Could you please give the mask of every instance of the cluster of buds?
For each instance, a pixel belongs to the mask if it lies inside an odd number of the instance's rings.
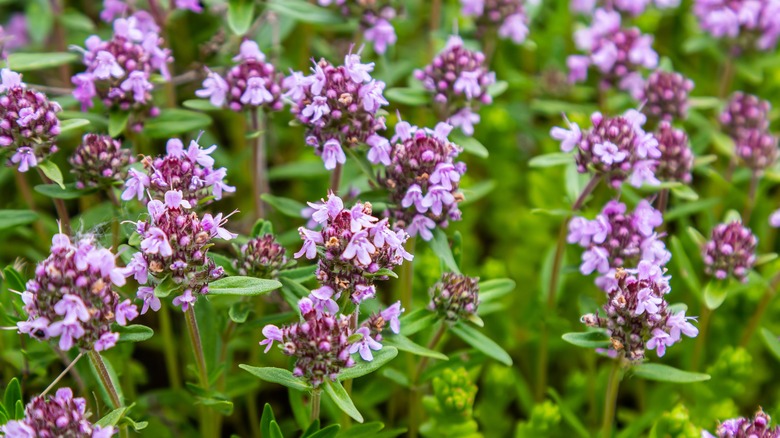
[[[282,353],[297,358],[292,372],[294,376],[303,378],[315,388],[319,387],[326,378],[335,381],[342,370],[353,366],[355,362],[350,355],[350,317],[342,314],[333,315],[319,311],[309,298],[302,298],[298,304],[302,318],[300,322],[280,328],[274,325],[266,325],[262,331],[265,338],[259,345],[266,345],[265,352],[269,351],[274,342],[279,342]]]
[[[272,111],[280,111],[284,105],[281,99],[282,86],[281,88],[282,75],[277,72],[273,64],[266,62],[266,58],[254,41],[246,40],[241,44],[239,54],[232,59],[238,63],[227,71],[225,78],[208,69],[208,75],[203,84],[203,89],[195,91],[197,96],[203,98],[209,98],[212,105],[219,107],[227,106],[232,111],[239,111],[249,108],[262,107]]]
[[[387,219],[379,220],[372,215],[371,204],[357,202],[351,209],[344,208],[342,199],[330,192],[327,200],[320,203],[308,203],[314,210],[312,219],[322,226],[322,231],[313,231],[300,226],[299,231],[304,242],[302,248],[294,255],[296,259],[304,256],[308,259],[318,258],[316,276],[322,286],[312,292],[311,298],[318,310],[324,309],[333,314],[339,309],[334,300],[339,298],[344,292],[356,304],[374,296],[376,291],[374,284],[374,280],[385,280],[389,277],[384,272],[402,264],[404,260],[412,260],[413,256],[404,249],[404,244],[410,236],[403,230],[394,231],[389,227]]]
[[[88,37],[85,43],[86,48],[83,52],[83,61],[87,70],[72,77],[72,82],[76,86],[72,95],[80,102],[83,110],[93,107],[93,97],[99,97],[107,108],[131,113],[133,118],[130,126],[136,131],[142,130],[144,118],[158,115],[160,110],[153,105],[151,92],[154,88],[151,79],[152,72],[157,71],[167,80],[171,79],[166,65],[172,60],[169,50],[162,47],[163,41],[159,34],[159,29],[150,15],[145,13],[115,20],[113,24],[113,38],[105,42],[95,35]]]
[[[771,417],[765,413],[759,408],[753,419],[741,417],[727,420],[723,422],[717,427],[715,436],[706,431],[702,431],[702,438],[780,438],[780,426],[771,427]]]
[[[100,14],[100,18],[105,22],[110,23],[117,17],[127,16],[134,5],[134,1],[122,0],[103,0],[103,9]],[[171,9],[175,8],[177,9],[188,10],[197,13],[203,12],[203,8],[200,3],[200,0],[172,0]],[[148,13],[142,10],[138,10],[132,15],[149,15]]]
[[[638,100],[643,103],[642,112],[652,119],[670,122],[677,119],[682,120],[687,119],[689,93],[694,87],[693,81],[678,73],[657,70],[650,74],[645,83],[643,88],[638,96]]]
[[[371,78],[370,72],[374,70],[374,63],[362,64],[358,53],[348,53],[342,66],[336,66],[323,59],[315,63],[310,76],[305,76],[300,72],[294,72],[283,81],[287,91],[284,96],[293,102],[292,111],[299,122],[306,126],[306,143],[315,148],[315,152],[323,159],[326,169],[332,170],[346,161],[345,148],[354,148],[363,143],[372,145],[383,140],[376,132],[385,129],[385,118],[379,114],[380,107],[389,104],[382,94],[386,83]]]
[[[366,341],[369,337],[377,342],[381,342],[383,339],[382,333],[385,331],[388,324],[392,333],[396,334],[400,334],[400,315],[406,310],[400,306],[402,302],[398,301],[379,312],[372,315],[365,321],[361,325],[357,332],[364,336],[360,341]]]
[[[206,205],[212,200],[221,200],[224,191],[230,193],[235,192],[235,187],[227,185],[224,181],[227,171],[225,167],[214,169],[214,160],[210,155],[216,148],[216,144],[206,149],[201,149],[196,139],[191,141],[186,151],[181,140],[174,138],[168,141],[166,147],[166,155],[154,158],[146,156],[142,161],[146,173],[133,169],[129,169],[129,177],[125,183],[125,189],[121,196],[123,200],[128,201],[136,197],[139,201],[146,199],[148,190],[152,198],[161,198],[170,190],[176,190],[181,192],[188,204],[194,207]]]
[[[80,397],[74,398],[71,388],[59,388],[54,396],[37,396],[26,405],[23,419],[10,421],[0,427],[0,433],[8,438],[67,437],[111,438],[116,431],[113,426],[99,426],[92,423],[87,419],[89,415],[86,410],[86,400]]]
[[[56,115],[62,109],[58,103],[49,101],[47,97],[42,93],[26,88],[19,74],[4,67],[0,72],[1,81],[0,86],[0,140],[0,153],[5,151],[12,152],[8,162],[9,166],[17,166],[20,172],[25,172],[47,158],[58,150],[55,143],[56,137],[60,132],[60,123]]]
[[[286,255],[285,248],[280,244],[276,240],[272,234],[265,234],[265,235],[251,239],[244,244],[238,247],[237,256],[233,263],[235,268],[240,275],[245,276],[252,276],[257,278],[276,279],[281,271],[290,267],[296,262],[293,260],[289,260]]]
[[[615,285],[607,291],[608,301],[603,307],[605,313],[603,317],[596,314],[587,314],[582,317],[582,322],[588,326],[604,328],[611,339],[610,355],[623,355],[632,362],[641,362],[645,357],[646,350],[655,350],[660,358],[665,354],[666,348],[680,341],[682,334],[694,338],[698,333],[698,329],[688,321],[694,317],[686,317],[684,311],[673,314],[669,311],[665,296],[670,291],[669,277],[664,275],[665,269],[649,261],[641,261],[636,270],[618,269],[615,275]]]
[[[183,289],[182,294],[173,299],[173,304],[181,307],[184,312],[196,303],[197,297],[208,293],[208,283],[224,275],[224,270],[207,256],[208,249],[213,245],[212,240],[217,237],[227,241],[237,236],[222,227],[228,220],[220,213],[215,216],[206,213],[201,219],[195,212],[190,211],[191,205],[183,196],[181,191],[172,190],[165,193],[165,202],[155,199],[150,200],[147,205],[149,217],[146,221],[137,221],[136,230],[141,239],[139,252],[135,253],[125,269],[125,276],[133,276],[140,285],[150,285],[141,287],[136,296],[144,302],[142,314],[150,307],[156,312],[160,307],[160,299],[154,295],[154,286],[164,281],[172,281],[179,290]]]
[[[600,72],[602,81],[601,86],[605,88],[615,86],[636,95],[645,83],[640,72],[642,68],[655,69],[658,64],[658,54],[652,49],[653,36],[642,34],[638,28],[621,28],[621,15],[615,11],[608,11],[604,9],[596,9],[591,27],[579,30],[575,34],[575,42],[579,50],[586,52],[586,55],[571,55],[566,62],[570,70],[570,82],[584,81],[587,77],[588,67],[593,66]]]
[[[746,165],[755,172],[760,172],[772,166],[776,161],[778,154],[778,139],[769,132],[769,113],[771,106],[769,102],[753,95],[736,92],[731,97],[720,116],[720,121],[722,126],[735,142],[737,156],[741,158]]]
[[[65,352],[76,346],[83,350],[103,351],[116,345],[119,335],[110,329],[113,322],[123,326],[138,315],[137,307],[128,299],[123,301],[112,287],[126,284],[122,268],[116,266],[115,257],[109,250],[98,246],[93,236],[85,236],[73,244],[65,234],[56,234],[52,240],[51,255],[37,265],[34,278],[28,282],[22,296],[28,319],[17,324],[18,330],[38,339],[48,339],[59,338],[59,348]]]
[[[86,134],[69,160],[72,167],[72,172],[76,175],[78,188],[93,187],[111,187],[117,182],[126,180],[128,166],[135,161],[131,150],[123,149],[120,141],[107,135],[93,134]]]
[[[473,135],[475,124],[479,122],[480,118],[476,112],[481,104],[489,104],[493,101],[488,91],[488,87],[496,82],[496,77],[494,72],[489,71],[484,54],[467,49],[463,44],[463,40],[457,36],[451,36],[442,52],[435,57],[430,65],[421,70],[416,70],[414,74],[416,78],[421,81],[426,90],[434,94],[434,103],[442,118],[446,118],[451,125],[461,128],[466,135]]]
[[[524,42],[529,32],[528,25],[528,19],[524,5],[526,0],[461,0],[462,10],[463,15],[474,17],[479,33],[483,34],[493,29],[497,29],[498,37],[505,39],[511,39],[516,45]]]
[[[603,274],[614,274],[614,268],[635,266],[640,259],[660,266],[669,261],[671,255],[654,229],[663,223],[663,214],[653,208],[647,200],[641,200],[632,213],[627,213],[626,204],[613,200],[607,203],[600,214],[594,220],[588,220],[582,217],[574,217],[569,224],[568,243],[577,244],[586,249],[582,256],[580,270],[584,276],[596,272]]]
[[[727,224],[719,224],[713,228],[710,240],[706,242],[702,250],[702,255],[705,266],[705,273],[722,281],[731,275],[742,282],[746,282],[748,273],[756,261],[756,255],[757,237],[739,221],[734,221]]]
[[[397,37],[391,22],[398,13],[393,0],[362,0],[358,1],[346,0],[316,0],[319,5],[325,7],[334,7],[345,17],[349,18],[353,17],[358,18],[363,34],[363,38],[367,41],[373,43],[374,51],[378,54],[384,54],[389,46],[393,46],[397,42]]]
[[[780,37],[780,1],[775,0],[753,1],[713,0],[694,0],[693,11],[702,29],[717,39],[725,40],[737,50],[754,48],[761,51],[773,51]]]
[[[619,12],[634,16],[641,15],[652,4],[659,9],[666,9],[677,8],[680,4],[682,0],[606,0],[602,1],[596,0],[571,0],[570,6],[572,11],[585,14],[592,14],[595,8],[605,6],[613,8]]]
[[[464,199],[459,190],[460,179],[466,171],[466,163],[454,161],[462,149],[447,139],[452,127],[445,123],[438,123],[435,130],[421,129],[401,120],[396,126],[396,135],[391,139],[393,146],[386,142],[383,147],[376,147],[369,150],[368,158],[372,163],[385,165],[385,176],[379,178],[380,183],[390,191],[390,199],[394,206],[389,213],[396,225],[406,229],[411,236],[420,235],[425,241],[433,238],[432,231],[438,226],[446,229],[450,220],[460,220],[461,214],[457,204]]]
[[[655,173],[659,180],[664,181],[675,181],[689,184],[692,180],[692,176],[691,172],[694,164],[694,156],[689,145],[689,141],[687,136],[684,131],[672,127],[670,123],[663,121],[659,125],[654,135],[658,143],[658,148],[661,153]]]
[[[584,133],[575,123],[570,123],[570,129],[556,127],[551,130],[551,136],[555,139],[561,141],[561,150],[568,153],[576,148],[576,160],[578,171],[583,174],[591,171],[604,176],[613,188],[618,188],[627,177],[632,186],[640,187],[644,184],[657,185],[661,183],[654,174],[661,154],[658,142],[652,134],[645,132],[643,128],[647,118],[641,113],[632,109],[620,116],[609,118],[596,111],[591,117],[592,128]]]
[[[467,319],[476,314],[479,303],[479,277],[469,277],[464,275],[451,272],[446,272],[442,274],[441,279],[430,288],[429,293],[431,300],[428,305],[428,309],[435,312],[441,317],[450,323],[454,323],[462,319]]]

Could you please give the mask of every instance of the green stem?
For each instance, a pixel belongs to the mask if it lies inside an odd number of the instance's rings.
[[[699,324],[699,329],[700,331],[696,339],[691,367],[692,371],[697,371],[699,368],[700,361],[704,353],[704,349],[709,327],[709,321],[712,314],[712,310],[704,304],[701,314]]]
[[[70,235],[71,233],[70,218],[67,209],[63,200],[57,198],[53,198],[53,200],[61,225],[64,233]],[[48,178],[38,166],[36,168],[42,180],[46,184],[51,184],[54,182]]]
[[[310,419],[312,423],[320,418],[320,413],[321,389],[317,388],[318,389],[314,389],[311,395],[311,415]]]
[[[402,306],[406,312],[412,311],[413,297],[414,262],[413,260],[411,261],[406,261],[400,268],[399,282],[397,283],[399,290],[398,296],[399,296]],[[416,237],[410,237],[405,244],[405,248],[407,252],[414,254],[416,242]]]
[[[754,171],[751,175],[749,190],[744,210],[743,209],[742,220],[745,225],[749,224],[752,213],[755,206],[755,200],[757,192],[759,181],[759,175]]]
[[[175,390],[181,389],[181,378],[179,372],[179,366],[177,353],[179,350],[173,335],[169,308],[162,305],[158,313],[160,328],[164,346],[164,353],[168,377],[170,386]]]
[[[118,409],[123,406],[117,388],[111,377],[103,360],[99,353],[93,350],[88,351],[88,355],[100,379],[108,394],[114,409]],[[120,438],[125,438],[129,436],[127,426],[124,426],[119,429]]]
[[[253,152],[253,183],[255,203],[255,215],[257,219],[264,218],[266,213],[264,202],[261,198],[262,195],[270,192],[269,182],[267,176],[267,161],[265,136],[266,126],[265,114],[262,109],[252,108],[250,112],[252,131],[254,137],[252,142]]]
[[[358,327],[359,311],[359,303],[355,308],[354,312],[350,316],[350,333],[355,333]],[[343,412],[341,423],[343,430],[351,426],[352,418],[347,414]],[[343,383],[345,390],[350,397],[352,396],[353,379],[346,379]]]
[[[562,223],[560,228],[555,250],[549,285],[547,292],[547,316],[551,316],[555,310],[556,302],[556,294],[565,251],[566,239],[570,217],[567,217]],[[542,400],[546,391],[549,333],[550,332],[545,321],[541,331],[540,342],[540,346],[537,358],[537,384],[535,394],[536,400]],[[572,206],[572,211],[577,211],[582,208],[587,198],[598,185],[601,180],[601,175],[594,175],[583,190]]]
[[[188,333],[190,338],[199,378],[200,385],[202,389],[207,390],[210,388],[205,357],[205,356],[194,311],[194,307],[190,307],[187,311],[184,312],[187,325]],[[214,424],[212,412],[208,407],[203,407],[200,411],[201,419],[201,431],[203,436],[207,438],[218,435],[214,430]]]
[[[16,171],[14,172],[16,183],[16,187],[18,187],[29,209],[33,211],[37,211],[32,190],[24,174],[20,172]],[[42,219],[39,219],[34,222],[33,226],[41,241],[46,243],[49,239],[48,234],[44,228]]]
[[[39,396],[44,396],[66,375],[79,360],[83,356],[84,352],[81,352],[58,376]]]
[[[442,339],[447,329],[447,325],[445,321],[442,321],[438,329],[428,344],[427,348],[431,350],[435,350]],[[418,384],[421,376],[425,369],[428,363],[430,358],[427,356],[423,356],[420,361],[413,378],[413,385]]]
[[[605,396],[605,400],[604,413],[602,425],[602,438],[611,438],[612,432],[612,426],[614,421],[616,410],[616,404],[621,377],[622,361],[622,356],[619,356],[614,362],[610,373]]]
[[[338,195],[338,193],[341,181],[343,167],[341,163],[338,163],[331,176],[330,186],[330,190],[336,195]]]
[[[421,377],[429,361],[429,357],[425,356],[421,358],[413,376],[412,385],[412,390],[410,394],[411,399],[409,405],[408,417],[410,422],[409,433],[409,438],[416,438],[418,434],[419,425],[421,418],[421,396],[420,389],[418,385]],[[430,350],[436,350],[443,337],[446,332],[447,326],[446,322],[442,321],[438,329],[427,345]]]
[[[751,317],[740,341],[739,346],[745,349],[760,324],[761,320],[773,297],[775,296],[777,288],[780,283],[780,274],[777,274],[772,280],[762,296],[754,313]]]

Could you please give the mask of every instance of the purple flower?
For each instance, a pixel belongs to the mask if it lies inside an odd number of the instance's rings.
[[[11,162],[18,165],[18,169],[20,172],[24,172],[28,171],[31,167],[36,167],[38,163],[34,151],[31,147],[24,146],[18,148],[15,153],[11,158]]]
[[[421,187],[417,184],[413,184],[413,185],[409,187],[403,199],[401,204],[403,208],[408,208],[414,205],[419,213],[424,213],[429,209],[423,202],[424,196],[423,196]]]
[[[695,317],[685,317],[685,310],[669,316],[667,320],[667,325],[670,329],[669,333],[672,340],[677,341],[681,339],[681,333],[689,337],[696,337],[700,331],[695,326],[687,321],[694,320],[695,322]]]
[[[513,14],[507,17],[506,17],[498,32],[499,37],[511,39],[516,44],[520,44],[524,42],[529,32],[528,27],[526,23],[527,19],[524,14]]]
[[[240,99],[241,103],[257,106],[267,102],[271,103],[274,99],[273,95],[267,90],[264,79],[259,77],[250,77],[247,83],[247,87]]]
[[[359,54],[350,53],[345,56],[344,65],[347,73],[353,81],[359,84],[371,81],[371,77],[370,72],[373,71],[375,64],[374,62],[364,64],[360,62],[361,59]]]
[[[245,40],[240,44],[239,54],[231,59],[235,62],[248,61],[265,61],[266,57],[260,50],[258,45],[255,41],[249,40]]]
[[[652,337],[648,341],[646,345],[649,350],[656,350],[659,357],[663,357],[670,338],[669,334],[658,328],[657,328],[652,331]]]
[[[436,223],[428,217],[421,214],[416,214],[413,218],[411,222],[407,228],[408,233],[413,237],[419,234],[424,240],[428,241],[433,238],[432,230],[436,228]]]
[[[454,83],[453,88],[456,93],[463,93],[469,100],[480,94],[481,90],[480,80],[482,73],[477,70],[472,71],[462,71]]]
[[[307,259],[312,259],[316,257],[317,253],[317,244],[323,244],[323,239],[321,233],[309,230],[303,227],[299,227],[298,231],[304,241],[302,248],[294,254],[294,258],[299,258],[305,254]]]
[[[778,209],[773,212],[770,217],[769,222],[771,226],[776,228],[780,226],[780,209]]]
[[[663,222],[663,216],[661,212],[653,208],[647,200],[641,200],[634,211],[634,224],[639,232],[646,237],[652,236],[654,228],[659,227]]]
[[[662,298],[655,295],[653,290],[649,288],[645,288],[640,290],[637,296],[637,303],[635,311],[635,315],[642,315],[646,310],[648,314],[656,314],[659,310],[659,306],[662,302]]]
[[[334,139],[330,139],[323,144],[322,156],[326,170],[332,170],[336,168],[338,164],[344,164],[346,161],[346,156],[341,146],[338,141]]]
[[[364,205],[357,203],[350,211],[350,228],[351,232],[356,233],[365,228],[366,229],[373,227],[375,222],[378,220],[377,218],[372,216],[364,211]]]
[[[143,316],[148,310],[150,307],[154,312],[158,312],[161,307],[161,302],[159,298],[154,294],[154,288],[142,286],[137,292],[137,298],[143,300],[143,306],[141,312],[140,312]]]
[[[283,343],[282,332],[276,325],[270,324],[262,328],[262,333],[266,338],[258,344],[262,345],[266,345],[264,352],[266,353],[270,350],[272,346],[274,341],[281,343]]]
[[[186,312],[190,307],[194,305],[197,299],[197,296],[193,296],[192,290],[188,288],[184,292],[183,294],[174,298],[172,302],[174,306],[180,306],[183,312]]]
[[[376,112],[382,106],[390,104],[383,96],[383,92],[385,87],[385,83],[381,81],[373,80],[361,86],[358,95],[362,99],[364,110],[368,112]]]
[[[401,302],[397,300],[397,302],[380,312],[381,317],[386,321],[390,322],[391,331],[396,334],[400,334],[400,321],[399,317],[405,311],[401,306]]]
[[[196,13],[200,13],[203,11],[203,7],[200,4],[199,0],[175,0],[175,4],[176,8],[189,10]]]
[[[128,169],[129,178],[125,184],[126,189],[120,197],[127,202],[135,197],[139,200],[144,199],[146,188],[150,186],[150,178],[146,175],[134,169]]]
[[[316,211],[312,215],[312,217],[318,224],[325,224],[329,219],[335,219],[340,212],[344,209],[344,205],[342,199],[333,193],[329,192],[327,201],[322,201],[322,203],[313,203],[309,202],[308,205]]]
[[[390,155],[391,149],[390,141],[376,134],[372,134],[368,138],[366,142],[369,145],[370,149],[367,155],[368,160],[373,164],[382,164],[388,167],[391,163]]]
[[[231,240],[237,237],[237,234],[230,232],[222,226],[227,222],[227,217],[223,218],[223,214],[219,213],[214,217],[210,214],[206,213],[201,221],[201,224],[204,230],[209,233],[211,237],[218,237],[224,240]]]
[[[106,51],[101,51],[96,54],[95,59],[96,66],[93,72],[94,77],[104,80],[112,77],[119,78],[125,75],[125,70],[118,64],[114,55]]]
[[[81,110],[85,111],[93,106],[92,100],[97,94],[96,88],[95,88],[93,75],[90,73],[78,73],[72,77],[71,81],[75,86],[73,93],[74,98],[81,103]]]
[[[363,336],[359,341],[358,341],[349,346],[349,353],[352,354],[358,352],[363,360],[372,362],[373,358],[372,350],[376,351],[381,349],[382,345],[374,340],[370,335],[370,330],[366,327],[361,327],[355,331]]]
[[[99,352],[107,350],[115,346],[119,338],[119,334],[111,332],[104,332],[101,336],[96,342],[94,346],[95,351]],[[95,437],[94,433],[92,436]],[[112,434],[107,435],[111,436]]]
[[[615,163],[619,163],[625,160],[627,156],[626,151],[620,151],[614,143],[607,141],[602,143],[598,143],[594,145],[593,150],[594,155],[598,157],[604,164],[611,165]]]
[[[138,316],[138,311],[136,306],[128,299],[117,305],[115,311],[115,315],[117,323],[121,326],[127,325],[127,322],[133,319]]]
[[[128,5],[122,0],[103,0],[103,9],[100,14],[100,18],[105,22],[112,22],[116,16],[123,16],[128,10]]]
[[[437,216],[441,214],[445,206],[449,206],[455,202],[454,196],[452,194],[449,190],[442,186],[432,186],[421,202],[422,206],[429,208],[432,213]]]
[[[366,41],[373,42],[373,47],[375,52],[381,55],[387,51],[388,46],[394,45],[397,41],[397,37],[394,28],[390,22],[383,18],[379,18],[374,22],[372,26],[366,29],[363,34]]]
[[[170,257],[173,253],[172,248],[164,232],[160,228],[152,227],[147,232],[146,237],[141,243],[141,247],[144,252],[150,254],[159,254],[164,257]]]
[[[52,337],[60,336],[59,344],[59,348],[64,351],[70,350],[73,346],[75,341],[84,336],[85,330],[78,321],[72,321],[60,320],[62,321],[57,321],[51,324],[48,329],[48,335]]]
[[[594,247],[582,253],[582,263],[580,267],[580,272],[584,275],[589,275],[595,271],[600,273],[604,273],[608,271],[610,266],[609,263],[609,255],[606,250],[600,247]]]
[[[338,304],[333,299],[335,292],[332,288],[326,285],[311,291],[309,298],[311,301],[314,309],[321,312],[326,312],[332,314],[336,314],[339,309]]]
[[[448,118],[446,121],[454,127],[459,127],[465,135],[470,136],[474,134],[474,126],[480,122],[480,116],[469,108],[463,108]]]
[[[132,71],[126,80],[121,83],[121,89],[127,91],[132,91],[135,101],[141,103],[145,103],[147,99],[146,100],[147,93],[153,89],[153,85],[148,81],[147,74],[141,71]]]
[[[365,285],[359,284],[355,286],[355,291],[351,297],[354,303],[359,304],[366,300],[374,297],[376,293],[376,289],[374,285]]]
[[[208,69],[208,77],[203,82],[203,88],[194,92],[199,98],[208,98],[211,104],[216,107],[222,107],[226,100],[226,96],[229,91],[229,87],[226,81],[218,74]]]
[[[82,322],[86,322],[90,320],[90,316],[89,311],[80,297],[72,294],[68,294],[63,296],[61,300],[54,305],[55,313],[64,317],[64,322],[71,323],[81,320]]]
[[[439,163],[431,174],[430,177],[430,182],[433,184],[439,185],[448,190],[452,190],[455,185],[457,185],[460,180],[461,174],[453,163]]]
[[[8,68],[0,69],[0,93],[9,91],[15,88],[21,88],[26,85],[21,81],[21,75],[18,73],[13,71]]]
[[[343,260],[350,260],[356,257],[358,262],[367,267],[371,262],[371,254],[375,253],[376,249],[368,238],[368,232],[364,230],[354,234],[341,256]]]
[[[320,96],[315,96],[313,102],[305,107],[301,113],[303,116],[307,118],[310,123],[313,123],[319,120],[325,115],[330,114],[330,109],[327,103],[327,98]]]

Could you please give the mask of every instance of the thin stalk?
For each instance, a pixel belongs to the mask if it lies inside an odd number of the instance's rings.
[[[414,373],[412,383],[412,391],[410,395],[411,398],[409,404],[408,416],[410,424],[409,429],[409,438],[416,438],[418,434],[419,424],[421,419],[420,394],[417,392],[421,389],[418,386],[420,379],[427,365],[429,358],[424,355],[421,359]],[[441,341],[446,331],[447,327],[446,322],[442,321],[438,329],[427,345],[430,350],[435,350]]]
[[[264,202],[261,198],[262,195],[270,192],[270,190],[267,173],[266,138],[265,134],[266,128],[266,119],[265,114],[262,109],[252,108],[250,114],[253,137],[253,182],[255,206],[255,214],[256,218],[261,218],[265,217],[265,207]]]
[[[67,209],[63,200],[56,198],[52,198],[63,230],[67,234],[71,234],[70,218]],[[40,168],[36,167],[37,170],[41,178],[44,183],[49,184],[53,183],[43,172]]]
[[[81,352],[74,359],[58,376],[39,396],[43,396],[47,394],[75,365],[83,355],[85,353]]]
[[[754,313],[751,317],[740,341],[739,346],[744,348],[746,347],[760,324],[762,318],[772,299],[775,295],[777,290],[778,284],[780,284],[780,274],[776,274],[762,296]]]
[[[612,434],[612,426],[614,421],[616,410],[616,404],[621,377],[622,357],[618,357],[614,362],[610,373],[605,398],[605,403],[603,420],[602,425],[602,438],[610,438]]]
[[[341,182],[343,167],[341,163],[338,163],[331,176],[330,185],[330,190],[337,196]]]
[[[310,419],[312,423],[313,422],[319,419],[320,415],[321,390],[318,388],[313,390],[311,397],[311,415]]]
[[[669,194],[669,189],[662,189],[659,194],[658,200],[657,209],[662,215],[664,214],[668,206]]]
[[[33,211],[37,211],[33,194],[29,184],[23,173],[17,171],[14,172],[16,183],[16,187],[18,187],[29,209]],[[41,241],[45,242],[49,240],[41,219],[35,221],[33,226]]]
[[[560,228],[555,250],[549,285],[547,292],[547,314],[554,312],[556,301],[556,294],[560,273],[562,266],[568,226],[571,217],[567,217],[563,222]],[[543,323],[540,340],[540,346],[537,358],[537,385],[535,395],[537,400],[543,400],[546,389],[548,353],[549,331],[547,325]],[[577,211],[582,208],[586,199],[598,185],[601,180],[601,175],[594,175],[583,190],[572,206],[572,211]]]
[[[175,390],[181,389],[181,379],[179,371],[179,366],[177,353],[179,350],[173,335],[170,312],[166,305],[161,307],[158,313],[160,328],[164,346],[163,350],[165,358],[166,367],[170,386]]]
[[[246,406],[252,437],[261,437],[260,423],[260,419],[258,415],[258,408],[254,392],[246,395]]]
[[[431,8],[429,26],[429,31],[430,41],[429,46],[431,53],[433,53],[434,47],[433,40],[435,35],[439,28],[441,18],[442,0],[432,0],[431,4]]]
[[[709,325],[709,321],[713,311],[706,306],[703,306],[699,323],[699,329],[700,331],[696,339],[691,367],[692,371],[698,371],[701,358],[704,352]]]
[[[754,171],[751,175],[749,190],[745,206],[743,211],[742,218],[743,223],[747,225],[749,223],[753,210],[755,206],[755,200],[757,192],[759,181],[759,175]]]
[[[190,338],[199,378],[200,384],[204,390],[208,390],[210,386],[209,383],[205,356],[193,307],[184,312],[187,325],[188,333]],[[218,434],[214,429],[215,424],[212,411],[206,407],[200,408],[201,422],[201,432],[204,437],[218,436]]]
[[[731,87],[733,81],[735,70],[733,61],[731,57],[727,57],[726,62],[719,86],[719,94],[718,94],[721,99],[726,97]]]
[[[438,329],[428,344],[427,348],[431,350],[435,350],[446,332],[447,326],[446,322],[442,321]],[[430,358],[427,356],[423,356],[420,361],[416,370],[413,381],[413,386],[420,382],[419,381],[428,363]]]
[[[355,333],[358,327],[359,313],[359,303],[355,308],[354,312],[350,316],[349,325],[350,323],[349,333]],[[343,383],[346,393],[351,397],[352,393],[353,383],[353,379],[346,379]],[[343,413],[341,422],[342,428],[346,428],[350,426],[352,421],[351,417],[347,414]],[[347,299],[349,297],[344,297]]]
[[[114,409],[119,409],[122,405],[117,388],[111,377],[103,360],[99,353],[91,349],[88,353],[89,357],[97,372],[98,376],[106,389]]]
[[[106,192],[107,196],[111,202],[114,208],[114,216],[112,219],[112,252],[116,253],[119,245],[120,233],[120,212],[121,206],[114,192],[112,187],[107,187]]]

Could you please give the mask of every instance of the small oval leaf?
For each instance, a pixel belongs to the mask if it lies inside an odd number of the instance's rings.
[[[585,348],[607,348],[611,345],[609,336],[603,331],[590,331],[588,332],[573,332],[562,335],[562,339],[567,342],[574,345]]]
[[[244,370],[267,382],[276,383],[300,391],[307,391],[312,389],[311,385],[310,385],[302,379],[296,377],[288,370],[272,367],[255,367],[244,364],[240,364],[238,367]]]
[[[711,376],[707,374],[684,371],[667,365],[654,363],[644,363],[633,367],[633,375],[644,379],[656,381],[676,383],[692,383],[710,380]]]
[[[252,277],[236,276],[232,276],[219,279],[213,282],[209,283],[208,295],[227,295],[250,296],[260,295],[282,287],[281,283],[275,280],[261,279]]]

